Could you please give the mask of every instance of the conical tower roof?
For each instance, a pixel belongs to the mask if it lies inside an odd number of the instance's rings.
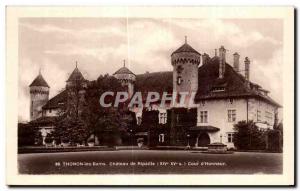
[[[125,61],[124,59],[123,67],[118,70],[114,73],[114,75],[117,74],[131,74],[135,75],[133,72],[128,69],[125,65]]]
[[[184,44],[175,51],[172,53],[172,55],[176,53],[188,52],[195,53],[200,55],[200,53],[198,52],[188,44],[186,43]]]
[[[29,86],[30,87],[34,86],[47,87],[49,88],[49,86],[41,74],[40,72],[39,74],[33,81]]]
[[[127,67],[125,67],[125,66],[121,68],[114,73],[115,74],[134,74],[134,73],[130,71]]]
[[[77,64],[76,67],[71,74],[68,79],[67,82],[74,81],[80,81],[85,80],[82,74],[77,67]]]
[[[185,36],[185,43],[180,47],[172,53],[172,55],[176,53],[180,53],[185,52],[195,53],[200,55],[202,55],[198,52],[187,43],[187,39]]]

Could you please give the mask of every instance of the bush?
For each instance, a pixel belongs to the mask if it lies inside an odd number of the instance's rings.
[[[50,134],[47,134],[46,138],[45,139],[45,143],[49,144],[53,142],[53,140],[54,140]]]
[[[267,148],[269,151],[282,152],[282,145],[283,135],[281,131],[276,129],[274,130],[268,130],[267,134],[268,138],[267,137],[268,143]]]
[[[264,150],[266,147],[266,130],[260,129],[257,127],[253,121],[249,121],[248,123],[245,121],[240,121],[242,122],[238,122],[235,126],[236,133],[234,137],[234,145],[240,150]]]
[[[63,137],[61,140],[62,143],[69,143],[70,141],[67,137]]]
[[[36,143],[42,144],[42,138],[40,133],[37,128],[29,124],[25,124],[19,123],[18,126],[18,146],[32,146]]]

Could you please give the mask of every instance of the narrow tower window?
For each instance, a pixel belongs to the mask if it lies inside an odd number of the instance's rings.
[[[178,76],[177,79],[177,84],[180,85],[181,84],[183,80],[182,80],[181,76]]]

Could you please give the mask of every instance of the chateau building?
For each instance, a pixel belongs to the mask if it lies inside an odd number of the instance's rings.
[[[136,92],[142,92],[143,95],[149,92],[175,92],[178,94],[181,92],[187,92],[186,100],[194,96],[195,106],[184,108],[188,111],[195,111],[196,116],[189,125],[183,127],[187,135],[192,137],[191,146],[204,147],[209,143],[220,142],[226,144],[228,148],[233,147],[234,125],[240,121],[253,121],[261,128],[272,128],[277,119],[278,110],[281,106],[277,103],[268,95],[269,91],[257,84],[250,81],[250,70],[251,62],[247,56],[244,60],[245,70],[243,74],[240,70],[240,55],[234,52],[231,66],[226,59],[226,50],[222,45],[212,58],[206,53],[201,54],[189,45],[185,39],[185,43],[171,54],[171,64],[174,71],[139,74],[135,74],[126,67],[124,62],[124,66],[114,73],[113,76],[121,81],[122,85],[128,87],[128,91],[130,98]],[[54,129],[53,118],[58,115],[60,108],[69,103],[75,93],[83,96],[85,92],[82,88],[77,92],[69,92],[68,88],[79,83],[84,87],[89,82],[84,77],[76,66],[66,83],[66,89],[49,100],[49,86],[40,73],[30,85],[30,115],[31,123],[37,125],[41,130],[43,137]],[[158,110],[159,123],[164,124],[171,120],[176,120],[176,113],[170,114],[169,110],[178,107],[168,104],[162,108],[157,104],[151,104],[147,110]],[[162,142],[167,141],[167,135],[173,143],[179,127],[176,126],[157,135],[157,141]],[[135,106],[130,109],[136,113],[137,123],[141,123],[143,108]],[[141,134],[147,137],[147,131]]]

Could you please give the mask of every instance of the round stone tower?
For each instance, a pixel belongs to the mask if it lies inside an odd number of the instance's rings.
[[[188,92],[189,94],[193,92],[197,92],[198,88],[198,67],[200,63],[201,55],[201,54],[191,47],[187,42],[186,36],[185,38],[185,42],[182,46],[172,53],[171,57],[171,61],[173,68],[173,91],[177,93],[178,94],[181,92]]]
[[[30,88],[30,120],[34,120],[42,116],[42,106],[43,106],[48,102],[49,98],[49,91],[50,87],[49,86],[45,80],[40,72],[39,74],[33,81],[29,86]]]
[[[121,68],[112,75],[119,80],[121,81],[122,86],[127,86],[128,88],[128,93],[130,99],[133,95],[134,91],[134,83],[136,79],[136,75],[128,69],[125,65],[125,61],[124,59],[123,67]]]

